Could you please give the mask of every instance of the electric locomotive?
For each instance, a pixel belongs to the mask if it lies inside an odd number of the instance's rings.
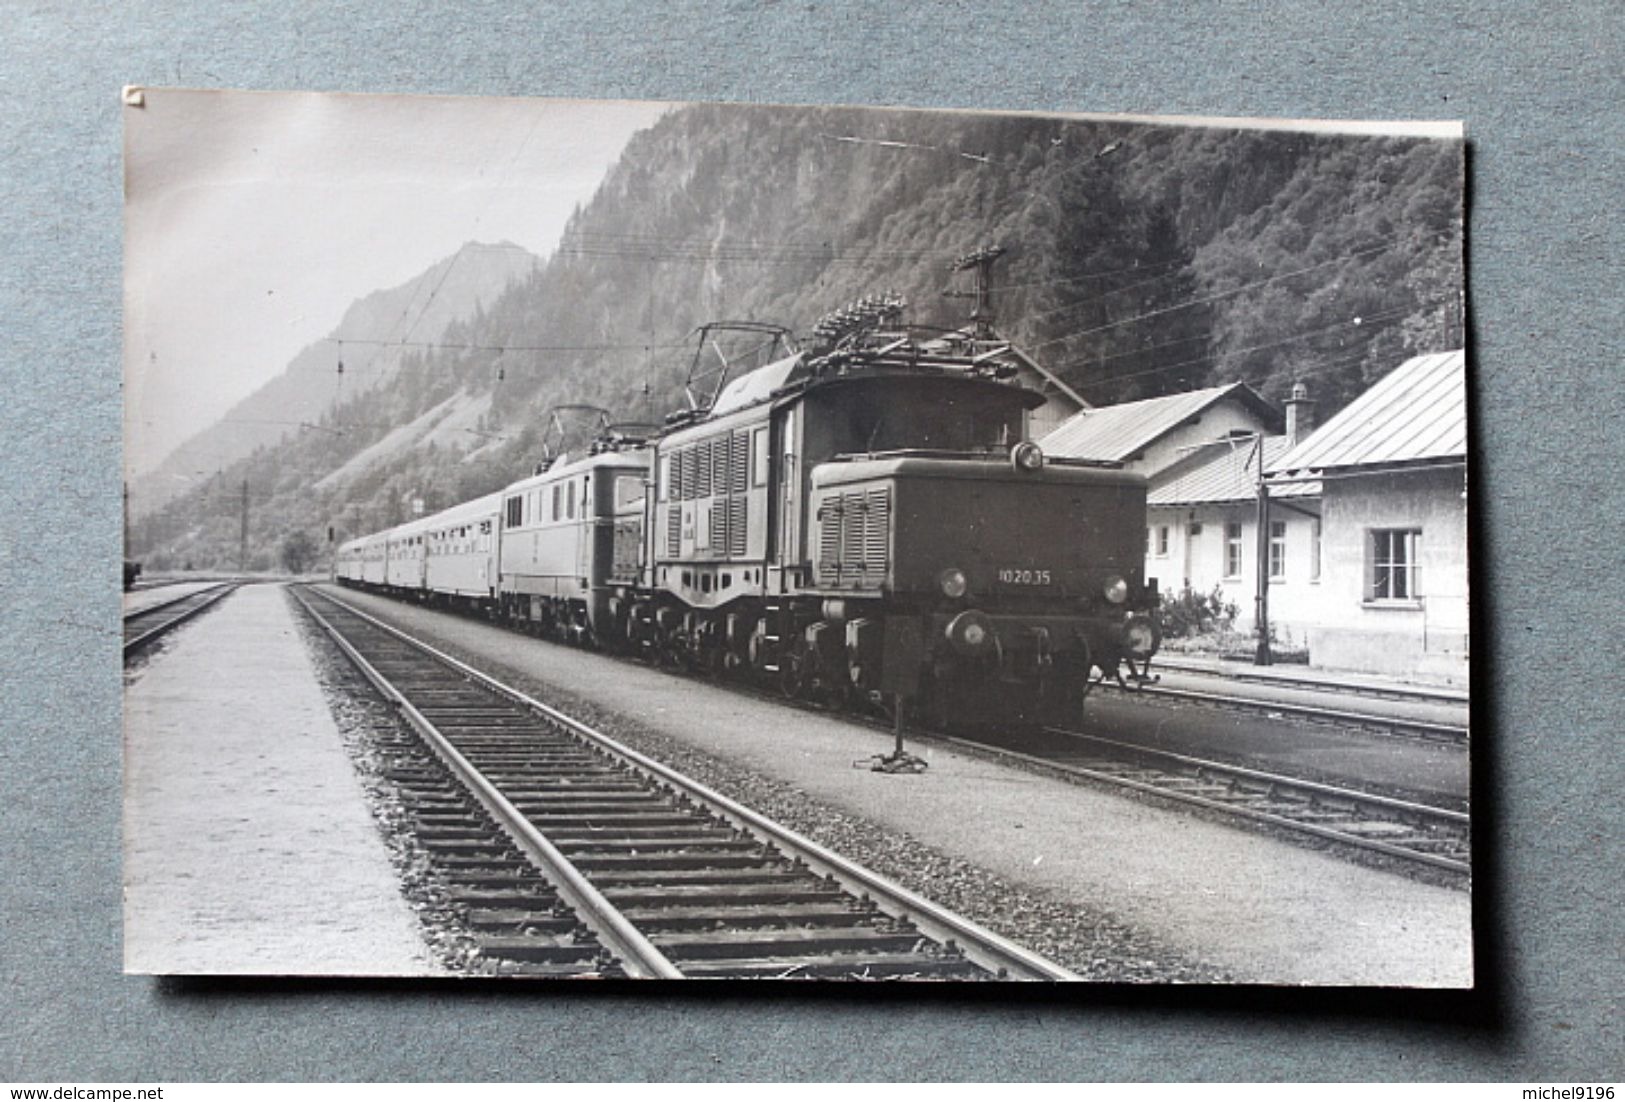
[[[900,326],[901,300],[869,299],[821,323],[811,352],[797,350],[788,331],[758,324],[714,323],[701,329],[701,349],[716,348],[719,331],[744,329],[784,355],[733,379],[725,375],[652,444],[652,492],[644,504],[643,562],[635,585],[616,586],[612,599],[619,635],[656,658],[711,670],[750,669],[775,678],[789,695],[919,708],[933,724],[1074,719],[1093,670],[1117,676],[1124,665],[1142,674],[1158,644],[1154,588],[1143,581],[1144,478],[1109,465],[1048,461],[1024,435],[1026,416],[1043,398],[1017,383],[1009,346],[976,329],[925,335]]]
[[[1145,676],[1158,644],[1155,585],[1142,577],[1146,480],[1115,465],[1048,459],[1025,435],[1027,417],[1044,399],[1018,383],[1014,352],[986,324],[985,275],[996,249],[972,255],[981,300],[966,330],[928,332],[902,325],[902,300],[871,297],[821,320],[806,351],[785,328],[746,321],[703,325],[688,382],[689,407],[647,435],[604,434],[585,457],[556,459],[497,494],[343,545],[334,574],[348,584],[479,610],[536,633],[636,653],[674,666],[771,677],[791,696],[919,714],[934,725],[1074,720],[1093,676]],[[755,347],[746,371],[722,351],[739,339]]]

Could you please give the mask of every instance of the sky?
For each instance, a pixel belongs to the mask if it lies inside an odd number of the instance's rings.
[[[671,105],[647,103],[145,89],[141,105],[125,107],[125,293],[126,467],[142,473],[279,372],[300,349],[330,333],[351,303],[373,291],[404,283],[470,241],[513,242],[544,258],[551,254],[573,209],[587,203],[633,133],[652,124]]]

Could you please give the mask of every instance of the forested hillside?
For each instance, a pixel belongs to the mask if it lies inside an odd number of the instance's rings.
[[[416,498],[431,510],[494,488],[529,470],[541,447],[546,411],[560,402],[603,405],[625,420],[653,420],[679,405],[692,327],[718,317],[778,321],[805,333],[822,313],[880,289],[905,294],[915,323],[961,326],[969,309],[948,264],[983,243],[1007,248],[995,272],[996,327],[1097,405],[1244,378],[1277,402],[1299,379],[1311,386],[1325,417],[1407,356],[1461,344],[1461,146],[1457,143],[1022,118],[826,109],[689,106],[634,137],[592,202],[575,214],[555,255],[471,318],[448,324],[434,341],[400,350],[387,387],[366,385],[363,348],[389,335],[345,330],[358,358],[339,397],[298,437],[223,468],[217,480],[137,525],[134,548],[157,565],[231,566],[236,558],[236,493],[250,483],[252,542],[271,564],[278,542],[296,528],[341,538],[406,518]]]

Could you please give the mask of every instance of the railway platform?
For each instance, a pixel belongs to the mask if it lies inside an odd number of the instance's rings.
[[[281,586],[246,586],[168,638],[141,669],[127,677],[125,695],[125,970],[138,973],[423,975],[437,972],[405,900]]]
[[[864,761],[890,749],[891,735],[840,716],[811,712],[631,663],[526,638],[487,624],[329,586],[322,588],[530,693],[584,716],[626,743],[660,758],[664,746],[678,744],[718,762],[717,776],[700,778],[751,804],[753,796],[728,791],[737,776],[757,777],[756,789],[774,799],[790,792],[824,806],[837,825],[846,816],[874,824],[906,845],[961,859],[1082,913],[1107,914],[1183,955],[1209,963],[1241,982],[1459,987],[1472,984],[1471,893],[1370,868],[1281,839],[923,741],[909,747],[931,764],[921,775],[891,775],[868,770]]]

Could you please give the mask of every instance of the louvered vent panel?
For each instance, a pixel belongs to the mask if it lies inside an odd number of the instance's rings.
[[[744,494],[749,488],[749,433],[739,432],[732,435],[730,442],[730,464],[729,493]]]
[[[693,479],[693,458],[692,449],[682,449],[677,452],[673,460],[674,482],[672,501],[688,500],[692,495]]]
[[[737,494],[728,501],[728,555],[733,558],[743,558],[747,552],[747,495]]]
[[[843,583],[855,582],[861,576],[863,565],[863,538],[868,509],[864,494],[859,491],[845,494],[842,501],[841,564],[840,576]]]
[[[723,435],[713,439],[713,458],[711,491],[713,495],[722,495],[728,493],[729,459],[729,436]]]
[[[667,553],[669,557],[678,557],[681,553],[681,506],[675,502],[667,505]]]
[[[725,501],[715,501],[710,511],[709,528],[709,547],[712,555],[719,555],[725,553],[726,543],[727,509]]]
[[[820,582],[826,584],[838,582],[841,562],[842,530],[843,519],[842,500],[839,495],[831,495],[824,500],[820,525],[818,572]]]
[[[695,484],[693,496],[697,498],[709,497],[712,492],[712,442],[708,440],[696,445],[693,450],[695,455]]]
[[[876,585],[882,582],[886,573],[889,547],[889,488],[879,488],[868,491],[867,495],[863,543],[863,579]]]

